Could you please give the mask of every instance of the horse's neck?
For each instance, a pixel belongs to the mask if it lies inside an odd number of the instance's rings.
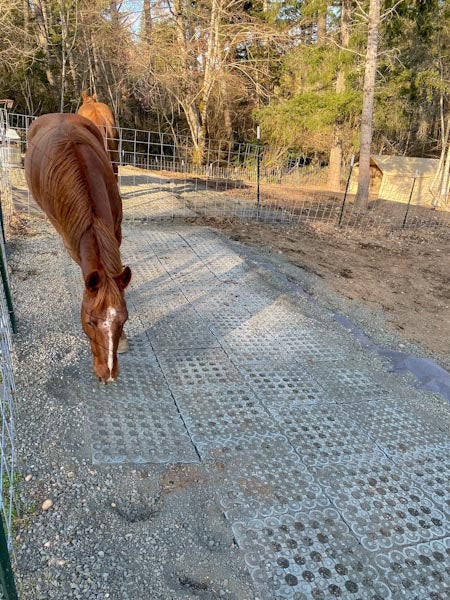
[[[80,264],[84,278],[94,271],[102,271],[102,265],[100,260],[100,256],[97,239],[91,226],[81,237],[79,250]]]

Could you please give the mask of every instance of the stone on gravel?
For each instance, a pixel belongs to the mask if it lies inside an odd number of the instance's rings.
[[[42,505],[42,510],[45,511],[49,510],[53,505],[53,501],[49,499],[48,499],[44,501]]]

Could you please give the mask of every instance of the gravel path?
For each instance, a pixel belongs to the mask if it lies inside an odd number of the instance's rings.
[[[241,247],[204,228],[140,225],[126,227],[122,258],[133,268],[133,281],[128,296],[130,353],[122,358],[120,382],[102,388],[92,377],[88,347],[77,320],[80,298],[78,274],[47,224],[33,221],[32,234],[13,240],[10,262],[20,331],[16,337],[18,404],[18,455],[20,459],[22,518],[17,527],[16,550],[21,597],[28,600],[54,598],[144,599],[223,598],[237,600],[291,598],[446,598],[445,537],[448,533],[448,455],[450,412],[443,398],[413,389],[405,378],[391,374],[379,358],[365,350],[318,305],[312,305],[254,253],[246,256]],[[47,499],[53,504],[46,511],[41,507]]]

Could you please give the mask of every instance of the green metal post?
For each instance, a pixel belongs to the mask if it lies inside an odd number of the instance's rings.
[[[261,127],[257,126],[257,204],[258,208],[260,205],[260,146],[261,142],[260,135],[260,128]]]
[[[352,173],[354,164],[354,154],[351,159],[349,174],[347,179],[345,191],[339,218],[338,226],[341,227],[344,211],[349,186]]]
[[[2,518],[0,518],[0,597],[6,600],[18,600],[18,597],[11,565]]]
[[[416,171],[414,177],[411,189],[408,200],[408,202],[407,206],[402,225],[402,228],[405,228],[406,223],[408,214],[410,207],[411,201],[413,194],[417,177],[418,177],[418,171]]]
[[[0,243],[0,266],[1,276],[5,293],[10,320],[13,333],[17,333],[17,328],[15,315],[9,283],[7,275],[6,266],[6,258],[3,254],[3,245],[4,244]]]
[[[1,200],[1,196],[0,199],[0,221],[1,231],[3,239],[4,240],[6,239],[5,234],[4,226],[3,213]]]

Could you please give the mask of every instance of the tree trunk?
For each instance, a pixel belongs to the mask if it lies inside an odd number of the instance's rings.
[[[220,81],[221,94],[223,105],[223,113],[224,121],[225,137],[229,142],[233,143],[233,137],[232,120],[229,102],[228,95],[227,83],[225,79],[221,76]]]
[[[93,82],[90,84],[93,86],[91,91],[96,93],[98,84],[101,80],[101,70],[99,58],[98,53],[97,44],[93,34],[91,32],[91,39],[92,55],[94,66],[94,75]]]
[[[317,45],[320,47],[324,45],[326,40],[326,34],[327,30],[326,26],[327,18],[327,6],[325,5],[319,9],[317,17]]]
[[[66,84],[66,57],[67,35],[67,24],[65,19],[64,8],[64,4],[62,1],[60,4],[60,13],[61,35],[61,72],[60,95],[60,112],[64,113],[65,92]]]
[[[151,0],[144,0],[143,4],[144,18],[144,35],[146,43],[150,43],[151,39],[152,24],[151,5]]]
[[[432,203],[434,207],[440,206],[440,191],[443,185],[443,179],[445,171],[445,164],[447,147],[450,131],[450,116],[447,121],[447,126],[445,126],[445,121],[443,111],[441,114],[441,136],[442,140],[441,145],[441,153],[437,169],[429,188],[429,190],[433,197]],[[443,100],[441,95],[441,102],[443,106]]]
[[[212,0],[212,4],[209,33],[202,89],[200,107],[200,123],[202,140],[206,139],[207,127],[207,115],[208,105],[215,78],[215,72],[217,69],[217,51],[219,43],[220,15],[220,0]]]
[[[39,45],[42,49],[45,59],[45,72],[53,97],[56,101],[58,97],[58,93],[56,80],[51,67],[53,60],[50,50],[49,33],[50,27],[46,4],[42,0],[34,4],[34,13],[37,26],[36,31]]]
[[[343,150],[343,127],[341,123],[336,123],[333,132],[333,141],[330,153],[329,166],[327,185],[328,189],[335,191],[340,191]],[[341,13],[340,20],[341,24],[340,33],[340,43],[343,48],[347,48],[349,43],[350,34],[351,18],[352,0],[342,0],[341,5]],[[345,92],[345,74],[342,66],[337,74],[336,85],[336,92],[341,93]]]
[[[29,8],[30,10],[29,4],[29,0],[22,0],[23,5],[23,9],[24,29],[27,34],[29,30]]]
[[[202,164],[205,144],[205,138],[203,134],[201,124],[199,112],[195,104],[188,104],[181,100],[180,103],[182,105],[188,124],[194,148],[192,157],[194,165],[200,166]]]
[[[381,0],[370,0],[369,16],[368,39],[366,56],[361,125],[361,134],[359,163],[358,186],[355,203],[358,208],[367,209],[368,205],[370,174],[370,157],[372,137],[374,96],[375,86],[378,42],[378,31],[380,19],[380,8]]]
[[[72,49],[69,47],[67,50],[68,61],[69,63],[69,68],[75,93],[77,92],[78,88],[78,79],[76,67],[75,63]]]
[[[440,192],[444,205],[446,205],[449,191],[450,164],[450,144],[448,144],[447,151],[447,155],[444,167],[442,182]]]
[[[189,91],[190,84],[189,80],[192,74],[188,48],[186,39],[187,35],[187,24],[185,20],[185,14],[183,0],[174,0],[173,5],[173,10],[175,15],[176,31],[179,49],[179,54],[183,64],[184,76],[186,77],[185,96],[176,98],[182,108],[186,118],[194,147],[193,152],[193,157],[194,164],[201,164],[203,158],[204,144],[204,140],[202,140],[202,132],[200,112],[195,103]]]

